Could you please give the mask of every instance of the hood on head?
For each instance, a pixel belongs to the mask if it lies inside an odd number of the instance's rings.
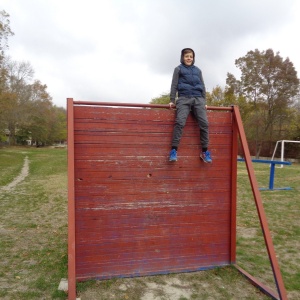
[[[195,53],[193,49],[189,48],[184,48],[183,50],[182,48],[180,61],[183,65],[184,63],[183,59],[184,53],[185,50],[189,50],[192,51],[193,55],[193,60],[192,65],[194,65],[195,59]]]

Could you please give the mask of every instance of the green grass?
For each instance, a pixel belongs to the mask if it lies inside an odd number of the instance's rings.
[[[0,272],[0,297],[6,299],[66,299],[66,293],[57,290],[60,279],[67,277],[67,188],[66,165],[67,159],[66,150],[58,149],[26,148],[12,148],[8,149],[0,149],[0,164],[6,166],[0,170],[0,188],[13,180],[19,173],[22,168],[25,155],[30,159],[30,174],[11,191],[1,191],[0,198],[0,210],[5,213],[1,214]]]
[[[13,153],[10,151],[6,151],[2,149],[1,150],[1,167],[0,186],[3,186],[11,182],[14,178],[21,170],[23,166],[23,162],[26,155],[26,152],[21,150]]]
[[[0,208],[1,213],[0,224],[0,299],[66,299],[66,293],[57,290],[61,278],[67,278],[67,153],[65,149],[36,148],[0,148]],[[77,284],[77,292],[83,299],[122,299],[139,300],[149,290],[162,299],[169,299],[165,292],[166,287],[190,292],[189,296],[183,293],[176,299],[242,299],[269,299],[248,282],[235,268],[229,266],[200,272],[164,275],[139,278],[117,279],[102,281],[90,281]],[[289,299],[300,299],[300,259],[299,255],[300,243],[300,225],[299,221],[300,205],[299,197],[300,185],[300,164],[295,164],[275,169],[275,187],[288,186],[292,187],[292,191],[263,191],[261,194],[280,267]],[[275,289],[273,277],[264,242],[246,170],[243,163],[238,163],[238,198],[237,221],[237,263],[249,273]],[[1,190],[2,187],[10,183],[21,171],[26,155],[30,162],[30,171],[28,176],[11,191]],[[265,164],[254,164],[256,176],[260,187],[268,187],[269,173],[269,166]],[[155,287],[149,289],[149,283]],[[124,289],[119,288],[123,285]]]
[[[261,191],[261,195],[268,223],[279,264],[280,265],[286,289],[292,293],[291,299],[295,299],[300,298],[300,282],[299,278],[300,274],[299,256],[297,251],[300,247],[300,225],[299,220],[300,204],[299,200],[300,182],[300,167],[298,163],[291,166],[286,166],[283,168],[276,168],[275,173],[275,187],[292,187],[291,191],[285,190]],[[261,229],[257,215],[257,213],[245,168],[244,163],[238,163],[238,217],[237,259],[238,263],[251,274],[260,279],[275,289],[275,287]],[[269,165],[259,164],[253,164],[259,187],[267,187],[269,180]],[[298,296],[293,296],[295,291]]]

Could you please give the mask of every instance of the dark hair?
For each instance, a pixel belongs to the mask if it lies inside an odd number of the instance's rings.
[[[194,52],[190,49],[186,49],[183,51],[183,55],[187,54],[188,53],[192,53],[194,57]]]

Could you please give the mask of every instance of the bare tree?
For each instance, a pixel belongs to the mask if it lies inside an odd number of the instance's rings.
[[[3,97],[2,101],[6,109],[2,111],[1,118],[9,132],[9,143],[13,146],[16,142],[16,132],[17,128],[19,128],[25,123],[29,116],[30,112],[29,104],[31,96],[31,89],[29,84],[33,77],[34,71],[29,62],[19,62],[13,61],[9,58],[5,58],[4,63],[4,68],[5,66],[7,76],[6,81],[6,97]]]
[[[9,36],[13,36],[14,34],[11,29],[10,26],[9,14],[4,10],[0,11],[0,51],[2,55],[4,51],[7,47],[8,49],[8,42],[7,44],[8,38]]]

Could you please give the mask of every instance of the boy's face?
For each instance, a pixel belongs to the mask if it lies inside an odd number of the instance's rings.
[[[183,60],[185,65],[189,66],[192,65],[193,61],[193,53],[191,52],[187,52],[189,53],[184,54]]]

